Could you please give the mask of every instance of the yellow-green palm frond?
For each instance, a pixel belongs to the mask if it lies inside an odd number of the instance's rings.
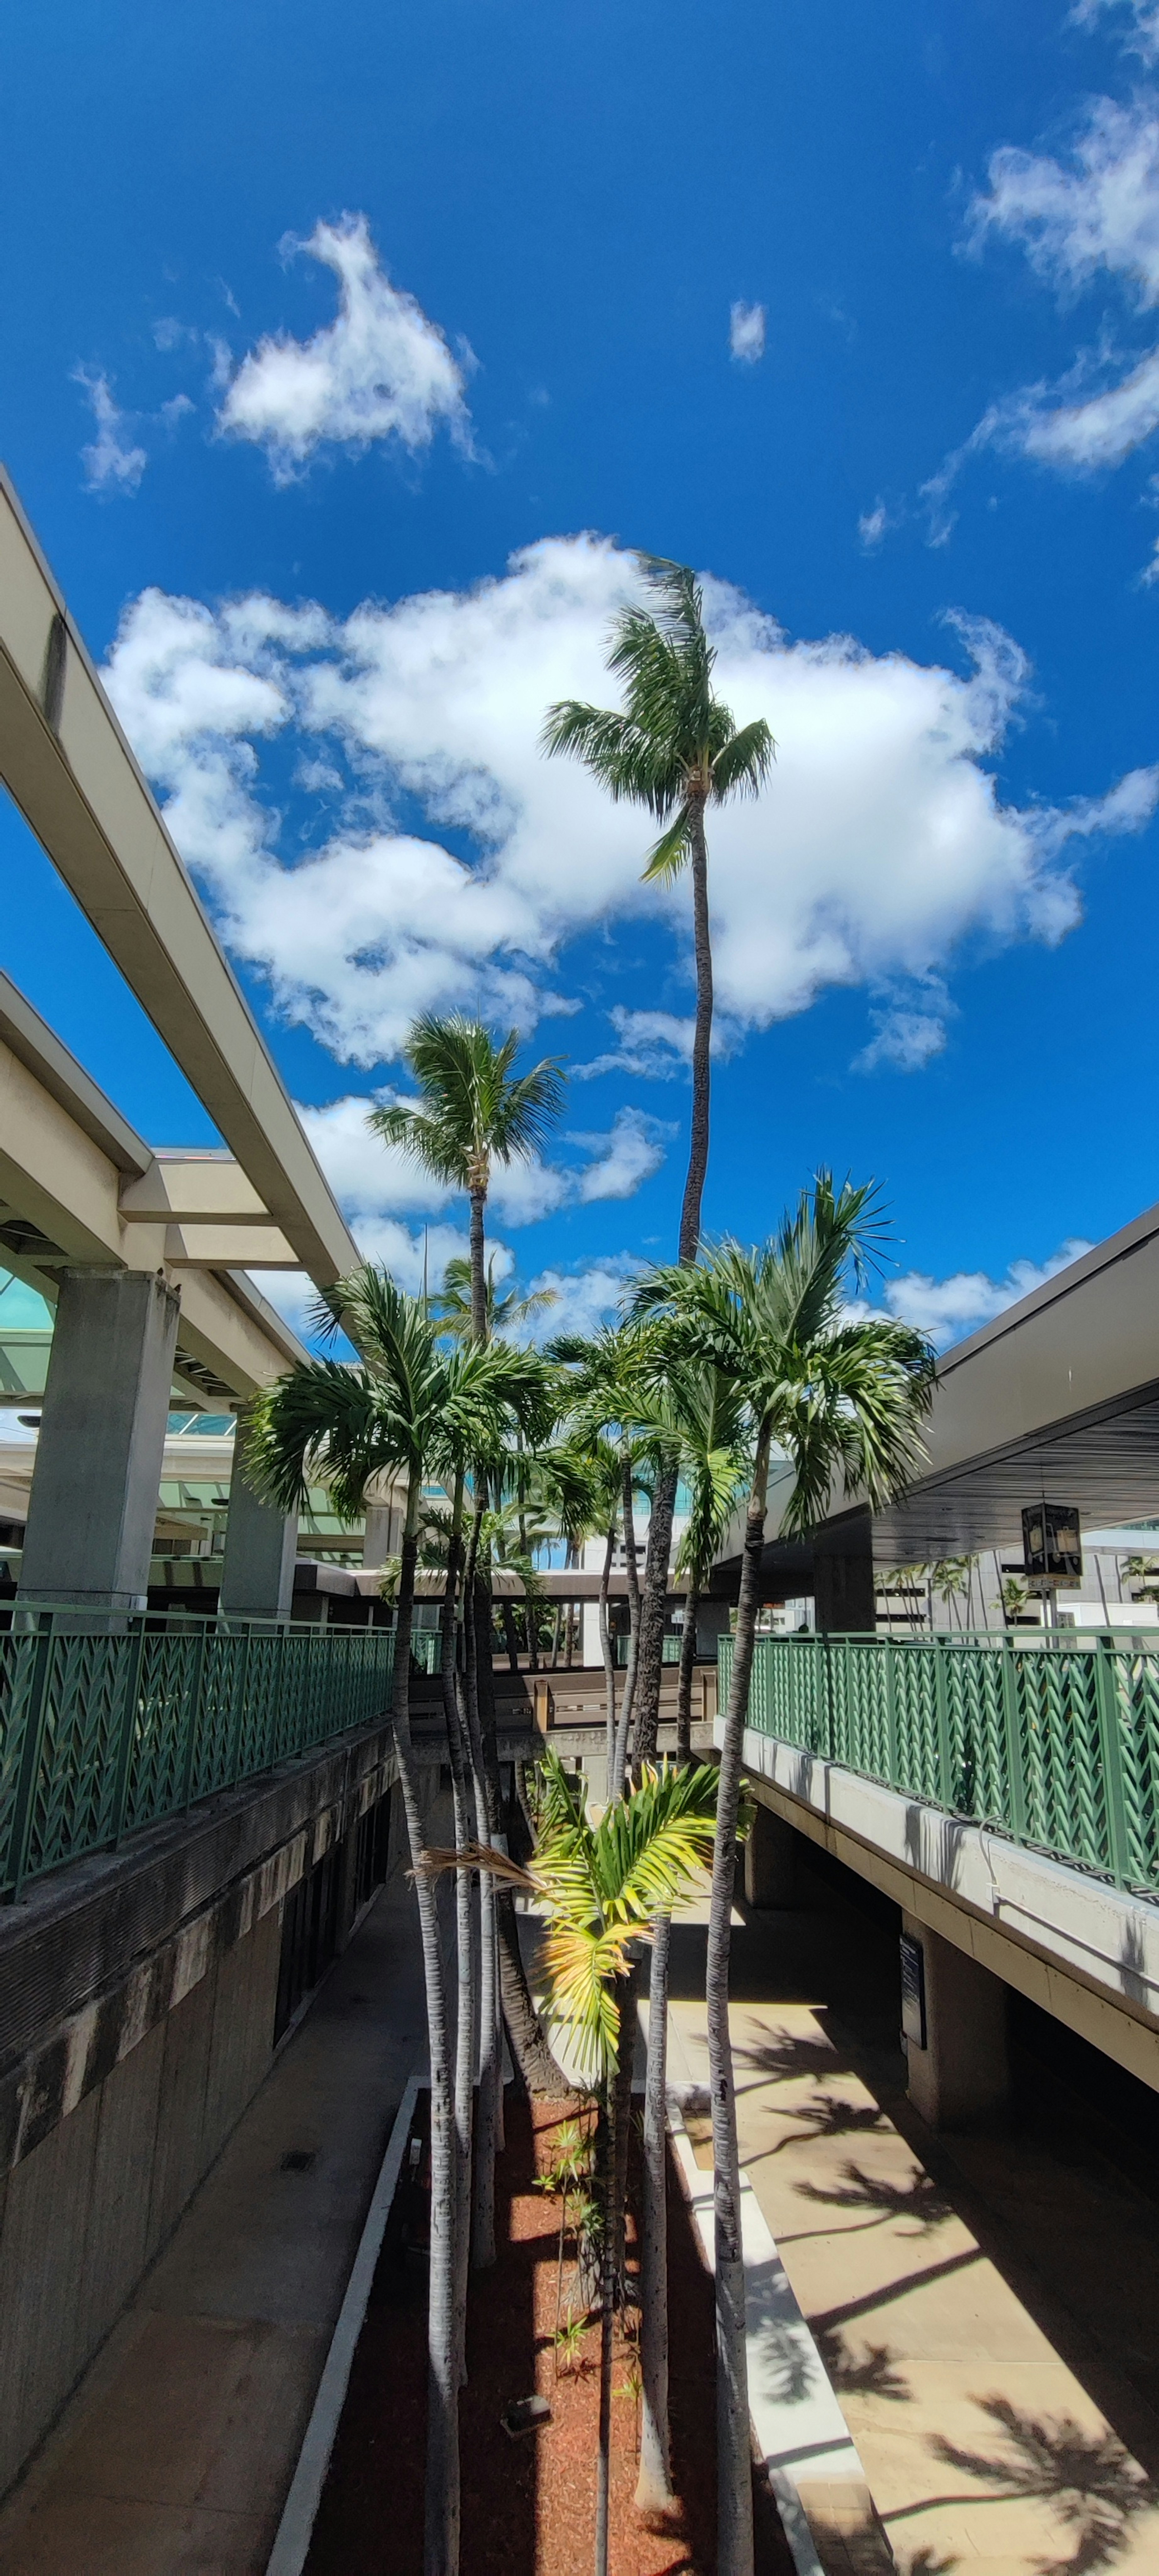
[[[666,1765],[659,1771],[648,1768],[629,1798],[609,1805],[593,1837],[594,1874],[609,1921],[641,1925],[678,1905],[713,1852],[718,1776],[713,1764],[673,1771]]]
[[[619,2023],[614,1983],[630,1966],[632,1935],[625,1927],[613,1926],[594,1932],[563,1918],[550,1918],[543,1948],[543,1964],[549,1989],[548,2016],[563,2024],[570,2034],[574,2056],[581,2070],[607,2072],[615,2060]]]

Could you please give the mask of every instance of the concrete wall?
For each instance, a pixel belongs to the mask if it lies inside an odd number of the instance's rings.
[[[18,2475],[169,2233],[271,2066],[284,1908],[292,1888],[338,1844],[350,1863],[340,1874],[339,1948],[348,1936],[354,1898],[353,1856],[358,1819],[383,1795],[392,1796],[390,1856],[399,1850],[390,1730],[378,1725],[342,1747],[270,1778],[125,1851],[63,1872],[0,1917],[0,2493]]]

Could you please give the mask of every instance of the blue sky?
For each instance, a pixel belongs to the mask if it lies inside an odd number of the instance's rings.
[[[526,1279],[558,1274],[576,1319],[594,1316],[629,1260],[672,1248],[683,1171],[690,983],[686,896],[640,895],[647,828],[535,750],[541,706],[554,694],[609,696],[600,645],[642,546],[702,568],[729,702],[772,722],[779,764],[759,808],[715,822],[711,841],[721,1013],[707,1224],[757,1236],[821,1160],[883,1182],[901,1238],[892,1301],[945,1334],[967,1329],[1072,1242],[1101,1237],[1151,1201],[1156,1036],[1148,986],[1159,752],[1154,683],[1159,476],[1159,15],[1149,1],[812,7],[577,5],[563,15],[492,0],[322,12],[293,0],[177,13],[65,0],[50,20],[26,11],[7,34],[3,453],[361,1236],[413,1285],[423,1222],[440,1254],[463,1224],[363,1139],[361,1099],[399,1084],[398,1035],[419,1005],[476,1007],[576,1068],[559,1152],[496,1205],[494,1228]],[[51,871],[11,812],[0,815],[6,967],[154,1143],[205,1138],[205,1120]]]

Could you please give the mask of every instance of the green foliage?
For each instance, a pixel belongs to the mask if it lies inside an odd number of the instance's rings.
[[[736,1386],[757,1443],[777,1443],[794,1467],[794,1485],[780,1525],[786,1533],[808,1530],[824,1515],[835,1476],[878,1508],[911,1476],[920,1456],[920,1424],[931,1399],[936,1362],[925,1336],[891,1319],[848,1315],[848,1281],[861,1286],[880,1251],[886,1234],[875,1190],[846,1182],[839,1191],[824,1169],[770,1242],[749,1251],[728,1240],[706,1253],[696,1266],[658,1266],[637,1285],[632,1304],[638,1317],[662,1319],[672,1361],[718,1368]]]
[[[403,1054],[419,1088],[419,1101],[380,1107],[370,1113],[368,1124],[384,1141],[405,1148],[433,1178],[458,1189],[487,1192],[492,1163],[525,1158],[540,1150],[562,1105],[565,1079],[559,1059],[547,1058],[520,1077],[512,1073],[520,1036],[512,1030],[500,1045],[483,1025],[457,1014],[443,1017],[428,1013],[414,1023]]]
[[[497,1255],[489,1256],[486,1273],[487,1337],[512,1338],[522,1327],[557,1304],[557,1292],[549,1288],[521,1295],[515,1283],[504,1290],[496,1281]],[[463,1341],[472,1338],[471,1263],[466,1256],[453,1256],[445,1265],[442,1290],[430,1300],[430,1311],[439,1319],[443,1332]]]
[[[644,559],[655,609],[633,606],[617,619],[608,665],[624,681],[625,707],[620,714],[574,700],[557,703],[548,712],[542,738],[547,753],[577,756],[615,801],[628,800],[644,805],[665,827],[648,857],[644,878],[667,881],[679,874],[689,858],[693,807],[758,793],[772,766],[776,744],[763,719],[738,729],[729,708],[713,695],[712,676],[716,656],[704,630],[702,590],[690,568],[658,558]]]

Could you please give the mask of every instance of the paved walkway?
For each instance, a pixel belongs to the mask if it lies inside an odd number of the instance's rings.
[[[732,2019],[742,2160],[835,2384],[898,2563],[907,2576],[1084,2576],[1159,2568],[1159,2356],[1159,2209],[1093,2151],[1022,2128],[1003,2138],[950,2141],[927,2132],[903,2099],[904,2065],[897,2045],[897,1938],[809,1879],[807,1911],[735,1917]],[[703,2085],[707,2064],[703,2001],[704,1907],[673,1932],[672,2083]]]
[[[400,1870],[373,1904],[83,2382],[33,2468],[0,2515],[0,2576],[260,2576],[264,2570],[395,2111],[415,2062],[425,2055],[425,2014],[413,1895]],[[284,2169],[287,2154],[313,2158],[306,2171]]]

